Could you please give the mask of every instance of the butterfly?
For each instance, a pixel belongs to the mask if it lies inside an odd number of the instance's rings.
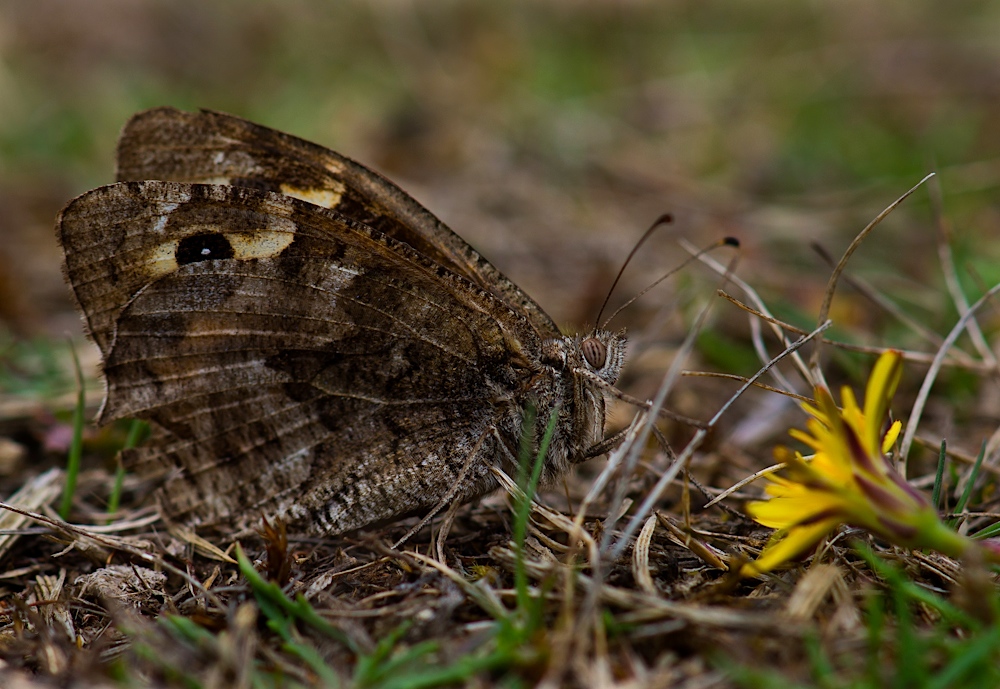
[[[87,192],[68,203],[56,222],[67,279],[102,358],[107,393],[98,421],[137,416],[151,423],[151,441],[122,455],[127,467],[162,481],[157,494],[166,517],[191,524],[225,524],[247,531],[266,514],[310,533],[336,534],[482,496],[499,487],[491,466],[515,475],[526,418],[534,418],[534,447],[552,418],[555,424],[541,474],[548,481],[604,449],[605,402],[625,360],[625,332],[597,331],[565,337],[537,303],[407,193],[381,175],[324,147],[224,113],[157,108],[134,115],[122,131],[117,150],[117,183]]]

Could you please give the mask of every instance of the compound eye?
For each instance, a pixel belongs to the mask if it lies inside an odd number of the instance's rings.
[[[584,357],[588,364],[598,371],[606,365],[607,349],[603,342],[595,337],[589,337],[582,342],[581,349]]]

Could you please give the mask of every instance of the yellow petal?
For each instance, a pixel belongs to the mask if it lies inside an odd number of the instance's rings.
[[[853,413],[861,411],[855,397],[852,389],[847,386],[841,387],[841,406],[843,415],[847,415],[848,412]]]
[[[826,519],[828,515],[843,515],[843,501],[837,496],[832,494],[802,489],[794,493],[791,493],[765,501],[754,501],[747,504],[745,509],[752,519],[765,526],[778,529],[791,527],[820,518]]]
[[[903,370],[901,353],[894,350],[888,350],[880,356],[875,365],[869,378],[866,389],[864,414],[866,422],[866,440],[871,439],[873,447],[880,447],[878,440],[882,425],[887,417],[890,403],[895,393],[901,379]]]
[[[895,443],[901,430],[901,421],[897,420],[892,423],[892,424],[886,433],[882,443],[882,450],[883,454],[888,454]]]
[[[766,546],[758,559],[743,566],[740,573],[744,576],[754,576],[765,573],[784,563],[800,556],[812,548],[839,524],[838,519],[830,519],[821,521],[805,527],[795,527],[778,540],[773,541]]]

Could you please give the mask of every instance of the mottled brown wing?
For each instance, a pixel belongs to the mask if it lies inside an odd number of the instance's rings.
[[[539,332],[555,337],[559,329],[533,300],[423,206],[388,179],[362,165],[327,148],[227,114],[210,111],[189,113],[166,106],[135,114],[123,129],[117,149],[119,181],[159,180],[244,186],[285,194],[334,210],[408,245],[427,258],[487,290],[527,316]]]
[[[516,445],[522,415],[517,396],[534,375],[541,340],[531,325],[498,300],[403,245],[339,214],[289,197],[248,188],[153,181],[121,183],[92,190],[69,203],[56,225],[66,255],[66,273],[105,361],[108,392],[103,418],[136,416],[151,420],[163,435],[161,447],[134,451],[143,473],[171,474],[162,495],[168,512],[189,521],[235,520],[244,529],[266,512],[329,534],[433,506],[447,495],[481,439],[480,455],[500,462]],[[476,462],[458,497],[472,497],[495,487],[484,462]]]

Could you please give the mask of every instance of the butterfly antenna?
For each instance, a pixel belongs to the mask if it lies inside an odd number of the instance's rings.
[[[740,244],[739,240],[733,237],[726,237],[717,241],[692,255],[681,264],[672,269],[639,292],[616,310],[600,327],[604,329],[620,312],[640,298],[666,279],[671,276],[691,262],[697,259],[704,254],[723,246],[728,246],[739,248]]]
[[[673,222],[673,216],[669,213],[665,213],[658,218],[646,231],[636,244],[633,247],[625,260],[611,286],[602,305],[595,322],[600,323],[604,311],[614,290],[618,284],[626,268],[638,250],[642,245],[653,233],[659,227]]]

